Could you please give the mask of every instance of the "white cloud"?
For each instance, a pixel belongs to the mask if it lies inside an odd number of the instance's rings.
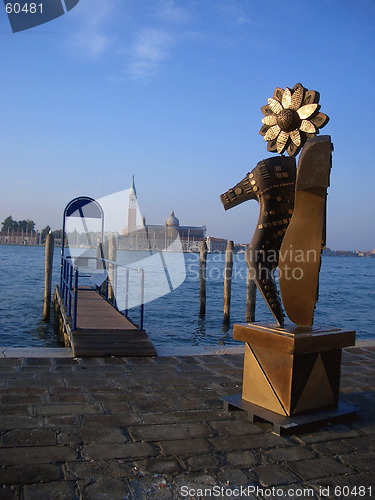
[[[222,2],[217,5],[216,8],[219,13],[220,14],[224,15],[227,20],[228,21],[237,25],[252,24],[251,20],[245,13],[243,9],[236,4],[236,2],[232,2],[228,0],[224,1],[226,2]]]
[[[138,34],[133,45],[130,50],[130,61],[128,67],[128,73],[131,78],[135,80],[146,80],[154,76],[162,62],[168,58],[170,49],[174,42],[172,35],[164,31],[152,28],[150,28],[141,30]]]
[[[190,20],[190,15],[188,11],[184,8],[180,6],[177,6],[175,0],[161,0],[159,5],[157,7],[157,17],[166,22],[177,24],[184,23]]]
[[[110,19],[117,5],[117,0],[81,0],[77,6],[71,13],[72,19],[75,24],[75,28],[68,41],[68,45],[73,49],[76,55],[92,58],[97,58],[103,54],[109,47],[112,43],[114,38],[105,28],[106,24]]]

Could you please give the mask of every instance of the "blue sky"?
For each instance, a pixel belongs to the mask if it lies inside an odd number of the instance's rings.
[[[261,126],[261,109],[276,87],[292,87],[299,81],[308,89],[319,90],[321,109],[331,120],[321,133],[331,135],[335,147],[328,202],[328,246],[335,249],[375,249],[373,125],[375,26],[375,2],[371,0],[316,0],[310,2],[270,0],[81,0],[68,14],[39,27],[13,34],[4,10],[0,10],[1,101],[0,106],[1,221],[11,214],[15,219],[32,218],[40,230],[48,224],[60,229],[62,211],[69,200],[81,194],[98,198],[129,188],[134,173],[140,209],[149,223],[164,223],[172,208],[183,225],[207,225],[208,234],[246,243],[250,240],[258,217],[258,204],[251,200],[225,213],[218,196],[235,184],[262,159],[272,156],[258,132]]]

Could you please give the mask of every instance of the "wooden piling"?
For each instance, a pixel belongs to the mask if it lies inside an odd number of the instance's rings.
[[[205,315],[206,311],[206,274],[207,252],[207,246],[206,241],[202,241],[200,252],[199,275],[200,288],[199,303],[199,315]]]
[[[112,303],[115,298],[115,293],[116,271],[116,265],[109,263],[108,267],[109,281],[109,299]],[[115,236],[112,235],[109,239],[108,254],[108,260],[116,263],[117,255],[117,245]]]
[[[45,281],[44,294],[43,317],[43,321],[49,321],[50,317],[51,294],[52,278],[53,253],[54,249],[54,237],[51,230],[46,237],[45,248]]]
[[[99,241],[96,248],[96,268],[99,269],[103,269],[103,265],[102,258],[104,258],[102,245]]]
[[[229,323],[230,319],[230,313],[231,291],[232,270],[233,266],[233,241],[228,241],[226,250],[224,280],[224,297],[223,320],[224,323]]]
[[[256,295],[256,285],[254,281],[251,277],[251,272],[249,269],[247,276],[247,288],[246,303],[245,322],[249,323],[255,321],[255,317]]]
[[[105,258],[103,244],[99,243],[97,247],[96,255],[97,261],[97,269],[101,269],[106,270],[107,267],[105,262],[104,261]],[[106,279],[102,284],[100,288],[100,293],[104,296],[106,292]]]

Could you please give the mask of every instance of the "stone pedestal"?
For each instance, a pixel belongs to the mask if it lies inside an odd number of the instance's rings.
[[[265,323],[234,324],[233,338],[245,342],[242,400],[253,404],[280,415],[288,417],[337,407],[339,390],[342,347],[355,345],[355,331],[338,329],[334,327],[315,325],[311,327],[303,328],[292,324],[283,328]]]

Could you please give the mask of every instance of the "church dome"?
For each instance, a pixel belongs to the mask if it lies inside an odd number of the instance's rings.
[[[170,216],[166,219],[165,225],[168,227],[175,227],[179,226],[179,221],[175,216],[174,211],[172,211]]]

